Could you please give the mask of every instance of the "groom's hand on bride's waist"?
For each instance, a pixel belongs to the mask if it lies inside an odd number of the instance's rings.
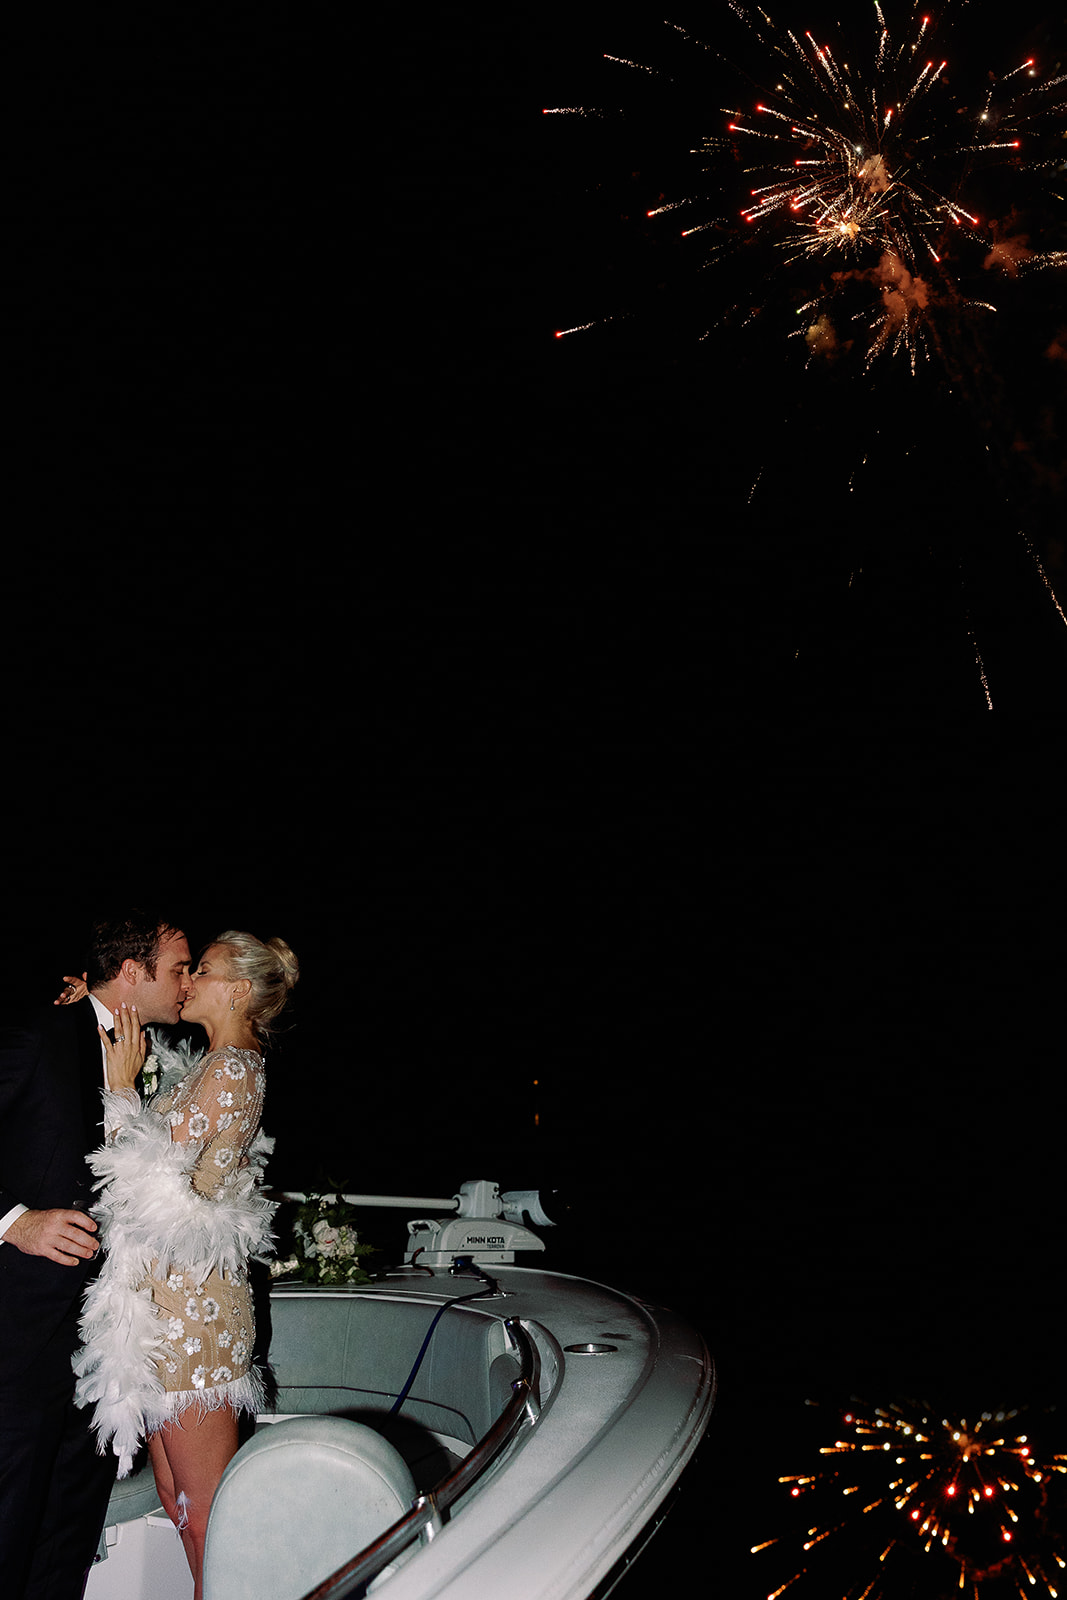
[[[54,1208],[45,1210],[27,1210],[14,1219],[4,1235],[5,1242],[14,1245],[25,1254],[44,1257],[63,1265],[77,1265],[80,1260],[92,1259],[100,1246],[95,1236],[98,1226],[89,1215],[79,1210]]]

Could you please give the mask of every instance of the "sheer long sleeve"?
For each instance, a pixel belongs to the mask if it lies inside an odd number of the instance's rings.
[[[197,1193],[213,1199],[231,1182],[247,1156],[260,1122],[263,1100],[263,1074],[253,1066],[247,1053],[225,1052],[215,1057],[188,1097],[178,1095],[169,1114],[172,1140],[199,1148],[189,1177]]]

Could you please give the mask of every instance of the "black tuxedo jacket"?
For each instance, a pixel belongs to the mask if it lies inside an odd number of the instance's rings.
[[[102,1142],[102,1060],[95,1014],[87,1000],[70,1007],[46,1007],[23,1022],[0,1021],[0,1218],[18,1202],[32,1209],[65,1208],[90,1209],[93,1179],[85,1156]],[[8,1242],[0,1244],[0,1384],[16,1381],[37,1350],[67,1321],[98,1261],[66,1266],[24,1254]]]

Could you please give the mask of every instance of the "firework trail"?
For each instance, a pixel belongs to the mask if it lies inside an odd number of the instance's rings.
[[[1024,531],[1020,529],[1019,533],[1035,566],[1044,587],[1048,593],[1061,622],[1067,627],[1067,618],[1050,581],[1032,543]]]

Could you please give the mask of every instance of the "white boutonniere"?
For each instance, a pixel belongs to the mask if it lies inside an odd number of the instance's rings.
[[[156,1093],[160,1074],[159,1062],[154,1054],[150,1054],[146,1058],[142,1071],[144,1092],[145,1098],[150,1098]]]

